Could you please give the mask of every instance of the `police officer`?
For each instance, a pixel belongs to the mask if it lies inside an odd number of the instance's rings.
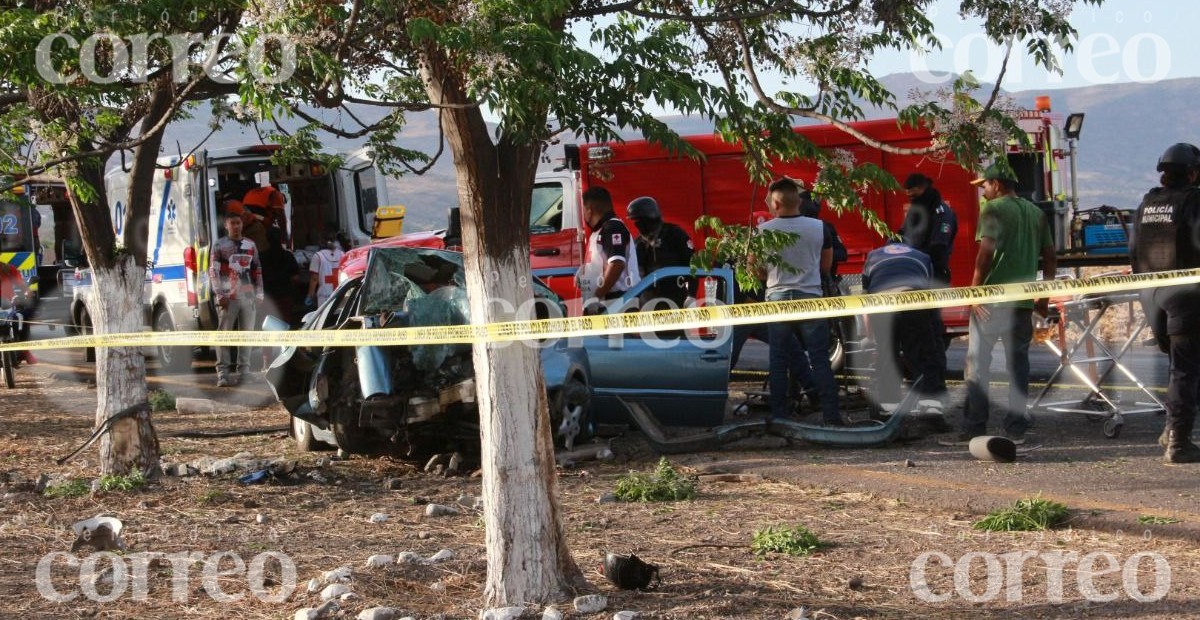
[[[638,230],[639,236],[634,242],[642,277],[662,267],[689,267],[694,249],[691,238],[680,226],[663,221],[660,208],[655,198],[644,196],[632,200],[627,207],[627,217]],[[656,297],[669,300],[677,307],[684,307],[694,279],[687,277],[673,277],[657,282],[654,289]]]
[[[582,293],[584,314],[598,314],[606,311],[604,301],[617,299],[640,281],[637,252],[633,250],[632,236],[626,226],[614,213],[611,195],[604,187],[591,187],[582,196],[584,222],[590,231],[585,249],[584,261],[577,274],[577,279]]]
[[[1168,148],[1159,159],[1157,169],[1160,173],[1160,186],[1146,194],[1136,212],[1130,250],[1133,272],[1140,273],[1200,267],[1200,191],[1194,187],[1200,162],[1200,149],[1190,144],[1178,143]],[[1164,460],[1168,463],[1200,462],[1200,448],[1189,440],[1195,421],[1198,390],[1200,386],[1200,317],[1200,290],[1194,285],[1153,288],[1142,293],[1142,301],[1147,316],[1154,325],[1156,316],[1166,315],[1165,328],[1171,369],[1166,400],[1167,422],[1159,442],[1165,448]]]
[[[933,185],[933,180],[921,173],[912,173],[905,180],[903,185],[910,201],[900,233],[905,243],[929,256],[933,270],[930,288],[943,288],[949,286],[951,277],[949,260],[958,228],[956,215]],[[945,328],[940,309],[932,312],[934,337],[944,344],[935,353],[942,368],[947,366],[944,337]]]
[[[904,187],[910,201],[900,233],[906,244],[928,255],[933,265],[933,286],[938,287],[948,286],[950,279],[949,259],[958,227],[956,215],[944,201],[939,191],[933,187],[933,180],[921,173],[912,173],[905,179]]]

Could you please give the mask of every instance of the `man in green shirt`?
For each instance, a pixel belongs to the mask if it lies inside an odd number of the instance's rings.
[[[1044,315],[1048,299],[973,306],[970,318],[968,348],[965,374],[968,394],[960,435],[952,443],[968,443],[971,438],[986,434],[989,411],[989,372],[994,346],[998,340],[1004,344],[1009,380],[1009,398],[1003,424],[1004,435],[1020,444],[1033,421],[1027,411],[1029,372],[1029,348],[1032,338],[1032,313],[1035,305]],[[1049,225],[1041,209],[1029,201],[1016,195],[1016,180],[1010,170],[993,164],[973,184],[982,185],[986,202],[980,212],[976,237],[979,244],[971,286],[1035,281],[1041,258],[1041,272],[1052,279],[1056,271],[1056,255]]]

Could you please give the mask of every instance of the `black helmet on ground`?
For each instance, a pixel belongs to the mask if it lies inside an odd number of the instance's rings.
[[[661,211],[657,202],[654,198],[647,196],[642,196],[631,201],[627,208],[627,218],[631,220],[645,219],[648,220],[661,220],[662,216]]]
[[[652,579],[661,584],[658,566],[646,563],[633,554],[626,556],[613,553],[607,553],[604,562],[604,574],[607,579],[619,588],[624,590],[645,589],[649,587]]]
[[[1176,143],[1167,148],[1158,160],[1157,171],[1163,172],[1169,169],[1180,170],[1185,170],[1200,166],[1200,149],[1190,143]]]

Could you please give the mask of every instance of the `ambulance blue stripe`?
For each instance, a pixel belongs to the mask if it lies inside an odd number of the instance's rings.
[[[158,220],[157,231],[157,240],[154,247],[152,262],[157,264],[162,243],[164,229],[167,211],[166,207],[170,199],[170,194],[172,178],[168,177],[163,188],[163,196]]]

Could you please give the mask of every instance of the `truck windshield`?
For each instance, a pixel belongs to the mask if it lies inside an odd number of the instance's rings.
[[[34,242],[32,230],[31,207],[25,203],[8,200],[2,200],[0,204],[0,252],[8,253],[13,252],[32,252],[34,248]]]
[[[535,186],[533,191],[532,198],[530,222],[530,232],[537,233],[557,232],[562,229],[564,191],[562,185],[558,183],[543,183]]]

